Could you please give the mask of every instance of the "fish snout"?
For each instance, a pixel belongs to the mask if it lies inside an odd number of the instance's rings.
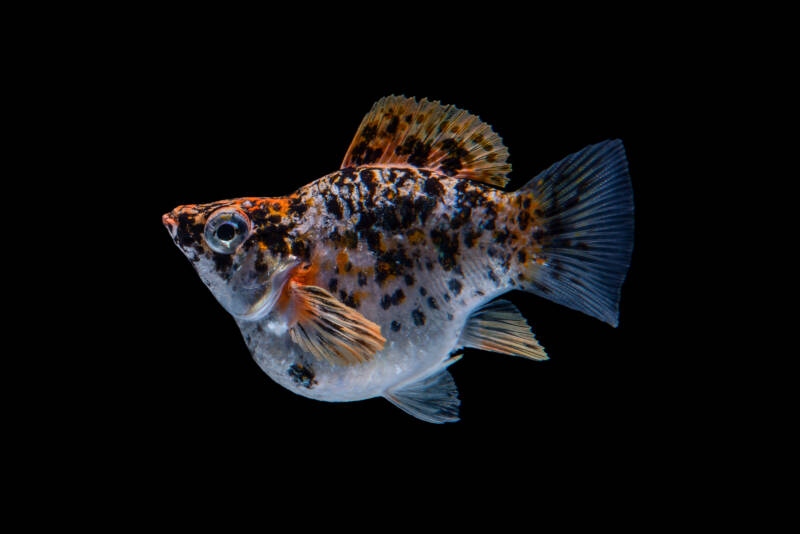
[[[162,218],[162,222],[169,232],[173,239],[176,235],[178,224],[172,213],[171,212],[163,215]]]

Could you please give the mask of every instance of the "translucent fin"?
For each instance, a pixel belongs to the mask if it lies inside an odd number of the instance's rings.
[[[525,357],[537,360],[545,360],[549,357],[535,338],[527,322],[515,305],[506,300],[498,300],[486,304],[473,312],[468,319],[460,337],[461,346],[474,348],[494,352]]]
[[[634,226],[634,208],[632,190],[624,148],[619,139],[590,146],[560,161],[541,173],[515,194],[520,197],[531,196],[540,206],[536,214],[542,223],[532,228],[532,245],[541,264],[532,263],[522,284],[524,289],[617,326],[620,291],[629,266],[633,248]]]
[[[436,423],[454,422],[460,420],[458,415],[460,403],[458,396],[458,391],[452,376],[446,369],[442,369],[440,372],[396,390],[388,392],[384,395],[387,400],[410,415],[427,422]],[[453,357],[448,363],[453,363],[461,357]]]
[[[460,109],[424,99],[418,102],[414,99],[394,95],[380,99],[364,118],[344,158],[341,168],[365,165],[376,166],[399,166],[408,165],[441,173],[451,177],[468,179],[502,187],[509,181],[507,175],[512,169],[507,162],[508,152],[501,139],[491,128],[478,117]]]
[[[370,321],[357,311],[345,305],[325,290],[318,287],[291,283],[291,297],[294,301],[297,314],[296,323],[290,328],[290,336],[293,342],[319,359],[324,359],[336,364],[356,364],[372,359],[375,353],[383,349],[385,340],[378,325]]]

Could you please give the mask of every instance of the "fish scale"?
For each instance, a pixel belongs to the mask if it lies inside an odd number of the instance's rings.
[[[495,299],[514,288],[530,292],[617,325],[619,295],[632,252],[633,202],[624,151],[619,140],[593,145],[557,163],[513,193],[502,190],[510,170],[502,140],[480,119],[452,106],[394,96],[380,100],[365,117],[339,170],[310,183],[288,197],[250,197],[177,208],[162,218],[172,236],[219,302],[233,315],[256,362],[273,380],[298,394],[323,401],[354,401],[381,396],[418,419],[438,423],[458,420],[458,391],[446,368],[459,358],[452,355],[465,346],[540,360],[548,358],[520,313],[509,301]]]

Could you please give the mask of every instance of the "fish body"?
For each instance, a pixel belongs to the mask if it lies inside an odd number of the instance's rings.
[[[514,193],[502,190],[508,172],[507,151],[498,136],[476,117],[454,107],[399,97],[386,97],[364,119],[340,169],[309,184],[287,197],[271,198],[253,197],[179,207],[164,216],[164,223],[214,295],[234,317],[256,362],[273,380],[300,395],[326,401],[353,401],[382,396],[415,417],[435,423],[458,420],[458,394],[447,367],[461,357],[453,355],[463,347],[473,347],[540,360],[548,358],[514,305],[497,297],[515,288],[534,293],[616,324],[619,293],[631,254],[633,222],[630,183],[621,141],[601,143],[562,160]]]

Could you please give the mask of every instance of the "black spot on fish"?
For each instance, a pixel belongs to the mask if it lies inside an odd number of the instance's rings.
[[[359,172],[359,176],[360,180],[367,188],[369,193],[365,201],[366,205],[370,207],[374,205],[373,197],[374,197],[377,185],[374,178],[374,172],[370,169],[366,169]]]
[[[467,248],[471,248],[474,247],[478,239],[483,233],[479,230],[468,229],[464,231],[463,236],[464,242]]]
[[[382,284],[390,276],[399,276],[404,274],[406,268],[412,267],[413,263],[411,259],[407,256],[404,248],[400,248],[389,250],[383,253],[378,253],[376,265],[376,280]]]
[[[410,165],[421,168],[426,164],[432,148],[431,142],[424,143],[420,142],[415,136],[410,136],[405,139],[403,144],[396,147],[394,152],[398,155],[409,155],[407,160]]]
[[[524,250],[520,250],[517,254],[518,260],[521,263],[525,263],[527,259],[527,255],[525,251]]]
[[[214,253],[213,259],[215,264],[215,268],[217,272],[224,274],[228,272],[232,266],[232,255],[224,254]]]
[[[436,205],[436,200],[432,198],[424,197],[418,197],[414,203],[414,209],[420,222],[424,225],[432,210]]]
[[[404,277],[405,282],[407,286],[413,286],[415,282],[415,278],[411,275],[407,273]]]
[[[378,225],[391,232],[395,231],[400,227],[400,223],[397,217],[396,210],[393,205],[389,204],[376,208],[375,212],[377,217]]]
[[[415,309],[412,313],[412,317],[415,325],[419,327],[424,325],[426,321],[426,317],[424,313],[419,309]]]
[[[456,263],[456,257],[459,247],[459,242],[456,236],[434,228],[430,233],[432,241],[438,249],[438,256],[439,262],[446,271],[452,270]]]
[[[284,225],[267,225],[257,235],[257,239],[265,245],[269,250],[275,254],[284,254],[288,253],[288,246],[286,242],[286,238],[288,234],[288,226]]]
[[[332,278],[329,282],[329,291],[334,294],[337,290],[338,286],[338,279],[334,278]]]
[[[367,278],[364,272],[359,270],[358,275],[358,285],[364,287],[367,283]]]
[[[330,198],[326,203],[326,207],[329,213],[333,214],[337,219],[341,220],[343,215],[341,206],[335,198]]]
[[[508,230],[506,229],[505,229],[501,231],[495,231],[493,235],[494,239],[495,242],[499,244],[504,244],[505,242],[508,238],[510,234]]]
[[[311,367],[307,367],[297,364],[293,364],[288,369],[287,373],[297,385],[310,389],[314,387],[318,383],[315,379],[315,376]]]
[[[397,199],[397,206],[396,215],[399,220],[399,227],[405,229],[412,225],[417,216],[414,201],[406,195]]]
[[[369,229],[364,232],[366,234],[367,244],[370,251],[377,254],[381,254],[381,246],[380,248],[381,240],[381,234],[374,230]]]
[[[440,308],[439,307],[434,297],[429,297],[427,302],[428,302],[429,307],[435,310],[437,310]]]
[[[383,153],[382,147],[370,148],[367,142],[363,141],[356,145],[351,153],[352,158],[354,163],[361,165],[373,163],[381,157]]]
[[[448,282],[448,286],[450,289],[456,296],[459,295],[462,289],[463,285],[459,280],[454,278],[455,279],[452,279]]]
[[[359,308],[360,304],[360,300],[356,298],[355,293],[350,293],[343,301],[346,305],[352,308],[357,309]]]
[[[399,117],[397,116],[393,116],[386,128],[386,132],[390,134],[395,134],[397,130],[399,123]]]
[[[250,210],[249,213],[252,220],[257,224],[263,223],[268,217],[268,211],[263,207],[259,207]]]
[[[340,172],[341,176],[351,181],[355,180],[357,178],[354,167],[346,167],[340,170]]]
[[[402,324],[401,324],[396,321],[392,321],[391,326],[392,331],[397,332],[401,330],[402,326]]]
[[[454,317],[452,313],[447,313],[447,319],[450,321],[452,321]]]
[[[341,240],[342,245],[349,249],[353,249],[357,248],[358,242],[358,236],[355,231],[351,230],[346,230],[343,235]]]
[[[446,292],[443,296],[443,297],[446,302],[450,302],[451,298],[449,294],[447,293]]]
[[[469,153],[462,145],[453,138],[449,138],[441,142],[440,147],[449,155],[439,164],[442,171],[449,176],[456,175],[464,165],[464,163],[469,161]]]
[[[307,260],[310,258],[312,247],[312,245],[307,243],[301,239],[296,239],[291,242],[291,248],[292,254],[302,259]]]
[[[424,187],[424,191],[431,196],[440,197],[444,194],[444,188],[441,184],[438,178],[433,177],[426,180]]]
[[[382,298],[380,302],[382,308],[386,310],[390,308],[392,304],[392,300],[390,295],[386,294],[382,297]]]
[[[427,295],[427,291],[426,288],[422,287],[420,287],[419,291],[422,296],[426,296]]]
[[[398,305],[402,303],[405,299],[405,295],[403,291],[401,289],[397,289],[392,296],[391,300],[393,305]]]
[[[470,220],[472,213],[470,206],[465,206],[458,210],[457,210],[451,218],[451,227],[454,229],[458,229]]]
[[[529,224],[530,220],[530,216],[527,211],[523,211],[518,214],[517,220],[519,227],[520,231],[525,231]]]
[[[362,139],[368,142],[375,138],[378,132],[377,126],[373,125],[366,125],[362,131]]]
[[[356,224],[355,229],[360,232],[365,230],[370,229],[377,223],[377,218],[373,212],[369,211],[365,211],[360,214],[359,220]]]

